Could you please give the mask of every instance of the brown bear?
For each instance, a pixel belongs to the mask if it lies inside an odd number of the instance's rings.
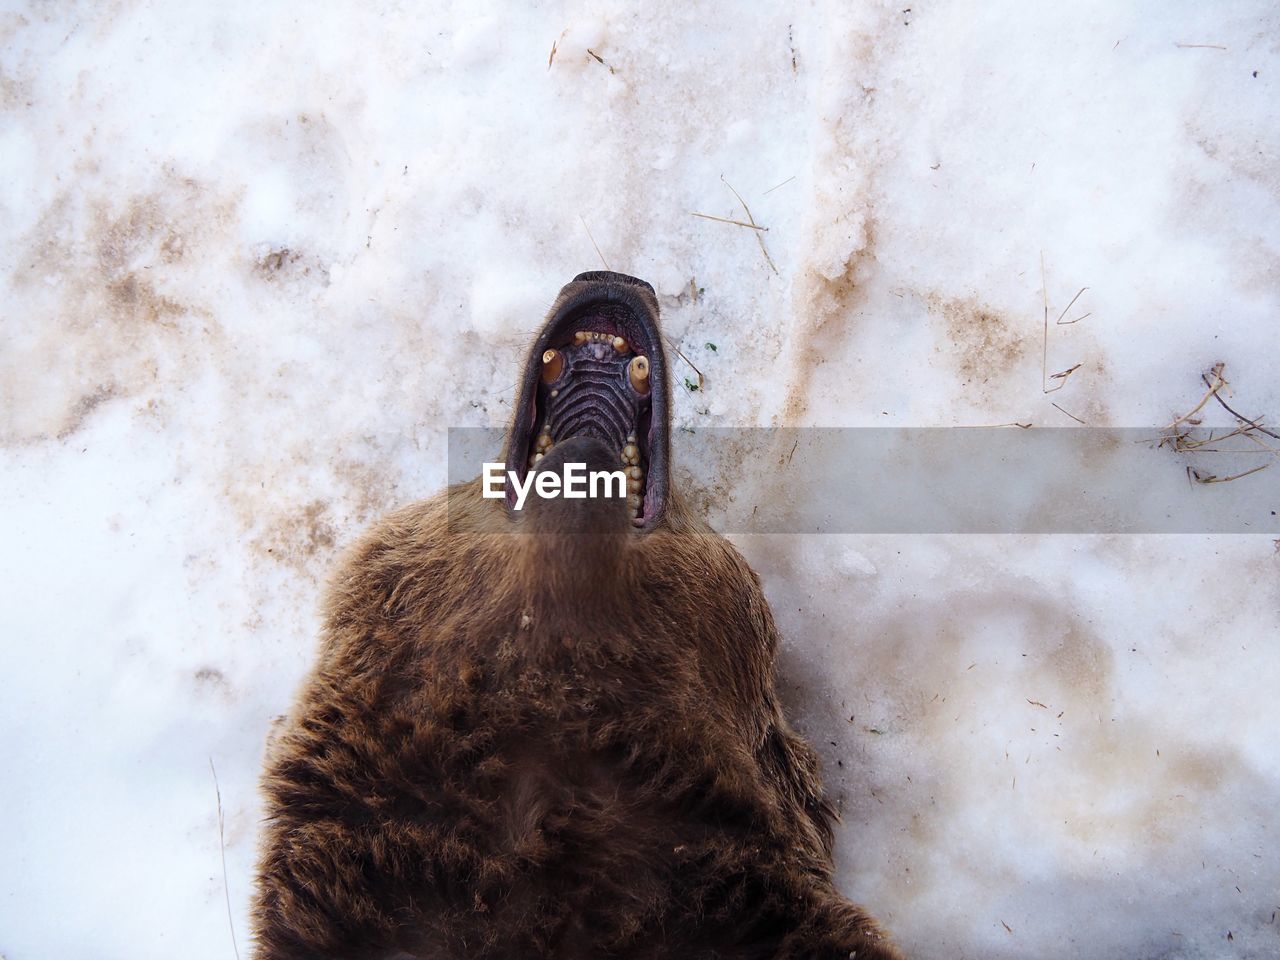
[[[823,797],[814,752],[787,726],[773,686],[777,633],[757,577],[731,545],[685,508],[670,481],[670,389],[653,288],[629,276],[600,272],[581,275],[563,289],[529,355],[507,441],[505,496],[486,497],[479,479],[392,514],[354,547],[329,588],[319,657],[268,760],[263,782],[267,815],[253,911],[257,958],[420,958],[432,960],[660,958],[897,958],[901,956],[865,912],[841,897],[832,884],[832,808]],[[622,474],[626,489],[580,499],[533,495],[518,509],[514,490],[571,463]]]

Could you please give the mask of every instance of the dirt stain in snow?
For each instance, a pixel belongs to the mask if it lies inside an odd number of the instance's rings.
[[[316,282],[327,287],[330,281],[329,269],[319,257],[291,247],[268,245],[257,252],[251,269],[256,278],[267,283],[302,284],[311,285]]]
[[[337,534],[329,504],[322,500],[315,500],[300,506],[270,514],[264,530],[252,541],[256,551],[277,561],[305,571],[317,556],[329,556],[336,542]]]
[[[842,272],[830,278],[812,266],[804,273],[795,302],[797,320],[792,336],[796,348],[793,352],[793,368],[782,413],[782,425],[795,425],[801,423],[808,411],[814,370],[836,352],[832,346],[852,336],[859,308],[865,297],[864,285],[876,256],[877,221],[867,216],[862,225],[863,241],[844,262]]]
[[[1210,830],[1202,811],[1221,805],[1220,792],[1251,777],[1249,764],[1232,746],[1189,741],[1180,729],[1174,703],[1167,722],[1160,712],[1120,710],[1127,676],[1116,638],[1101,634],[1072,598],[1056,595],[1043,584],[991,570],[981,576],[991,589],[955,590],[875,615],[863,605],[856,623],[847,618],[850,596],[820,564],[765,543],[762,554],[747,542],[749,558],[764,561],[766,586],[785,638],[780,657],[780,671],[792,681],[783,696],[822,754],[828,791],[843,798],[844,823],[860,862],[845,865],[856,877],[860,863],[877,875],[875,894],[887,902],[905,904],[936,895],[933,878],[948,877],[971,844],[1020,845],[1090,874],[1116,864],[1158,864],[1207,844]],[[998,883],[999,862],[974,882]]]
[[[1021,391],[1035,370],[1031,362],[1035,341],[1027,324],[1013,319],[975,298],[947,299],[934,294],[926,298],[930,318],[938,329],[935,338],[938,349],[965,389],[987,399],[1001,390],[1002,385],[1014,382]]]
[[[113,384],[99,386],[90,392],[83,395],[74,403],[57,435],[57,439],[62,440],[80,430],[89,417],[100,405],[116,396],[119,389]]]
[[[156,390],[164,379],[179,378],[216,333],[209,309],[169,291],[188,264],[193,248],[231,222],[234,203],[215,195],[194,179],[164,173],[152,189],[120,201],[106,192],[95,194],[80,186],[57,194],[23,240],[9,283],[23,310],[10,319],[10,345],[0,362],[4,419],[0,423],[0,444],[23,444],[69,437],[81,429],[93,412],[106,403]]]
[[[283,566],[304,577],[298,582],[314,593],[315,585],[331,567],[342,545],[352,541],[364,528],[398,504],[392,472],[377,465],[328,455],[309,446],[295,450],[293,457],[277,465],[270,483],[248,484],[245,477],[236,475],[224,494],[241,529],[247,534],[251,553],[257,562],[272,566]]]
[[[207,696],[216,697],[225,702],[231,702],[234,697],[232,686],[224,673],[215,667],[207,666],[196,670],[193,675],[194,683],[197,693]]]

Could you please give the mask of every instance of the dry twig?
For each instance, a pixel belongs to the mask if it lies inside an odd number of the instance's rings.
[[[1051,376],[1047,372],[1047,361],[1049,325],[1049,309],[1047,289],[1047,277],[1045,268],[1043,250],[1040,256],[1042,280],[1043,315],[1042,362],[1042,390],[1044,394],[1056,392],[1065,386],[1069,377],[1083,365],[1078,363],[1066,370]],[[1063,324],[1062,319],[1070,308],[1088,288],[1082,287],[1059,316],[1054,325],[1066,325],[1084,319],[1088,314]],[[1049,386],[1049,381],[1054,379],[1062,381],[1054,386]]]
[[[595,250],[606,270],[611,270],[611,268],[605,259],[589,228],[584,218],[580,214],[580,219]]]
[[[1239,414],[1229,406],[1225,402],[1213,387],[1206,374],[1202,374],[1202,380],[1210,387],[1213,397],[1228,413],[1257,430],[1275,439],[1280,439],[1280,435],[1262,427],[1260,423],[1261,417],[1251,420]],[[1214,368],[1220,376],[1222,364]]]
[[[1073,420],[1082,425],[1087,425],[1086,422],[1075,416],[1067,411],[1054,401],[1050,403],[1061,412]]]
[[[693,216],[723,223],[735,225],[754,230],[767,232],[768,228],[760,226],[754,223],[749,223],[734,219],[720,217],[697,212],[693,212]]]
[[[230,901],[225,852],[224,817],[220,794],[220,788],[215,768],[211,757],[209,763],[214,778],[220,846],[220,852],[224,884],[224,895],[229,926],[236,960],[239,960],[238,944],[236,938]]]
[[[1239,414],[1227,404],[1219,394],[1230,386],[1223,374],[1225,365],[1219,362],[1200,377],[1208,390],[1193,409],[1177,418],[1165,429],[1165,433],[1157,442],[1157,447],[1168,447],[1177,453],[1190,454],[1210,453],[1239,455],[1255,451],[1245,451],[1221,445],[1226,441],[1239,437],[1271,455],[1269,461],[1226,476],[1203,472],[1190,465],[1186,467],[1188,481],[1201,484],[1222,483],[1234,481],[1266,469],[1280,456],[1280,450],[1259,438],[1258,433],[1280,439],[1277,435],[1261,426],[1262,416],[1250,419]],[[1214,399],[1237,420],[1236,428],[1221,434],[1211,429],[1206,437],[1195,437],[1181,425],[1199,426],[1202,421],[1194,415],[1206,406],[1210,398]]]
[[[1202,475],[1199,471],[1192,467],[1188,466],[1188,473],[1196,482],[1204,484],[1230,482],[1252,474],[1267,468],[1271,465],[1266,463],[1227,477],[1221,477],[1211,474]]]
[[[668,338],[666,338],[668,344],[694,371],[698,378],[698,390],[704,389],[705,383],[705,378],[702,372],[687,358],[676,344]]]
[[[1090,289],[1086,286],[1081,288],[1059,315],[1055,322],[1055,325],[1069,325],[1077,322],[1092,314],[1088,313],[1071,321],[1064,321],[1063,318],[1074,304],[1084,292]]]
[[[722,175],[721,179],[738,200],[743,208],[750,225],[758,227],[745,201],[738,192]],[[764,258],[775,275],[779,275],[779,272],[768,252],[760,232],[756,231],[756,237],[760,246]]]
[[[1205,406],[1218,390],[1228,384],[1222,377],[1223,363],[1217,363],[1212,371],[1217,382],[1208,384],[1209,390],[1192,410],[1176,419],[1164,429],[1173,430],[1180,424],[1188,421]],[[1191,421],[1196,424],[1200,421]]]

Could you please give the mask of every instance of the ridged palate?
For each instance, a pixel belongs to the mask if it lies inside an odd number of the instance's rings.
[[[596,436],[619,453],[621,466],[628,475],[628,504],[636,516],[641,513],[644,472],[636,436],[638,422],[649,400],[647,392],[641,393],[635,388],[632,366],[636,358],[623,338],[600,333],[578,332],[573,343],[560,350],[549,350],[544,356],[544,370],[552,371],[550,376],[544,375],[539,402],[540,413],[536,439],[528,461],[531,468],[559,441],[581,436]]]

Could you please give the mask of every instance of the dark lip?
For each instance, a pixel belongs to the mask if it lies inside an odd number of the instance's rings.
[[[536,415],[536,396],[543,352],[549,347],[562,345],[572,338],[574,322],[591,309],[608,303],[623,307],[627,315],[627,339],[641,348],[649,360],[652,385],[644,523],[637,530],[643,533],[653,529],[664,517],[668,499],[670,450],[669,443],[670,402],[667,366],[658,320],[658,305],[652,286],[640,279],[607,271],[594,271],[580,274],[562,289],[556,306],[528,353],[518,387],[518,401],[508,435],[505,455],[506,469],[522,479],[527,471],[526,458]],[[513,512],[513,491],[508,487],[508,511]]]
[[[646,291],[650,297],[656,298],[656,294],[651,284],[641,279],[624,274],[608,271],[589,271],[576,275],[571,283],[588,282],[599,282],[624,286],[637,286]]]

